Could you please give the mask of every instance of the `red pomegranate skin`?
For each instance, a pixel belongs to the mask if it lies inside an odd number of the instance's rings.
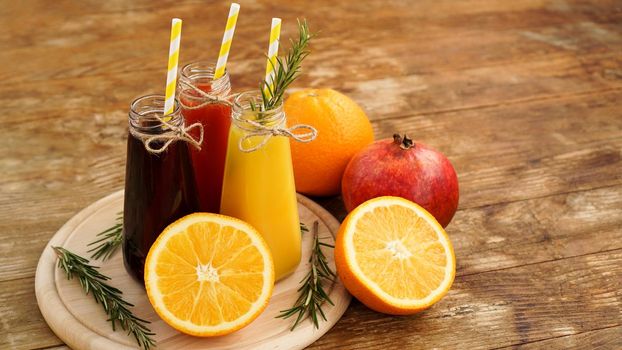
[[[457,210],[459,198],[459,190],[456,172],[448,159],[441,153],[421,143],[410,144],[396,134],[399,139],[385,139],[376,141],[360,151],[350,160],[342,179],[342,196],[347,210],[351,211],[360,204],[370,199],[381,196],[399,196],[410,200],[420,205],[433,215],[443,227],[447,226]]]

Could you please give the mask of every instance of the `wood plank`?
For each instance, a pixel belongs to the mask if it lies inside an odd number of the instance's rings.
[[[330,10],[342,11],[343,16],[351,15],[353,11],[361,11],[367,9],[378,11],[394,10],[396,16],[402,15],[405,10],[414,12],[417,18],[447,18],[457,14],[466,15],[472,14],[489,15],[499,12],[518,12],[537,9],[545,9],[553,12],[558,11],[564,13],[576,11],[578,15],[590,15],[603,12],[602,8],[613,7],[617,4],[614,0],[601,0],[593,1],[587,6],[582,1],[568,0],[561,3],[542,0],[526,0],[505,4],[490,0],[464,0],[458,3],[451,0],[422,0],[412,4],[397,2],[387,7],[385,2],[376,0],[377,1],[367,1],[363,9],[359,6],[343,3],[333,4],[329,2],[318,2],[318,11],[331,12],[322,8],[325,4],[334,5]],[[47,10],[51,17],[66,13],[80,13],[88,15],[99,14],[116,14],[130,12],[152,11],[164,8],[170,9],[174,5],[178,6],[195,5],[205,5],[202,0],[164,0],[156,2],[147,0],[119,1],[112,1],[85,6],[66,0],[57,1],[54,7],[49,7],[45,0],[28,0],[29,10],[15,4],[10,4],[2,9],[1,14],[13,13],[18,17],[23,14],[19,11],[32,15],[35,19]],[[258,1],[246,3],[242,2],[243,7],[259,11],[274,10],[274,4],[268,1]],[[303,0],[294,0],[284,4],[278,4],[282,6],[306,4]],[[429,11],[430,7],[437,7],[439,11]]]
[[[621,13],[610,10],[617,5],[615,0],[593,1],[587,6],[582,0],[568,0],[562,5],[543,0],[525,0],[511,4],[504,4],[491,0],[469,0],[458,3],[452,0],[407,2],[393,2],[389,7],[384,1],[367,1],[363,7],[346,2],[318,4],[313,11],[305,11],[303,0],[296,0],[279,4],[278,8],[268,1],[260,1],[253,3],[242,3],[243,14],[239,20],[265,18],[275,14],[288,20],[304,16],[322,21],[333,26],[342,26],[350,32],[354,30],[364,30],[379,38],[387,38],[398,32],[402,36],[429,32],[443,25],[456,34],[465,27],[477,27],[484,31],[512,28],[533,28],[545,25],[559,26],[571,22],[592,20],[600,23],[615,22]],[[198,32],[203,29],[202,37],[219,37],[222,29],[205,31],[206,26],[217,26],[211,22],[222,23],[227,4],[208,6],[196,1],[166,1],[159,2],[109,2],[84,5],[69,1],[58,1],[51,7],[46,1],[31,1],[9,4],[0,13],[8,27],[23,27],[21,31],[13,35],[0,32],[0,42],[11,41],[10,49],[25,46],[68,45],[85,42],[84,37],[85,32],[98,33],[116,41],[134,33],[123,29],[131,28],[137,22],[147,22],[154,17],[169,19],[175,15],[184,19],[201,19],[201,28],[190,28]],[[236,29],[241,30],[266,31],[255,24]],[[71,40],[61,42],[50,42],[46,40],[61,36]],[[38,26],[23,25],[35,22]],[[166,25],[160,29],[166,32]],[[70,17],[71,25],[67,24]]]
[[[329,8],[320,4],[312,11],[306,11],[305,15],[315,15],[320,14],[333,20],[337,17],[343,21],[354,22],[361,28],[371,20],[379,20],[366,15],[366,11],[372,11],[380,18],[390,16],[396,19],[409,18],[417,21],[448,20],[455,25],[466,22],[462,19],[467,16],[479,15],[480,24],[490,26],[499,23],[521,23],[525,26],[533,26],[544,19],[534,16],[524,16],[532,11],[548,17],[549,21],[559,21],[568,20],[561,14],[575,12],[571,19],[581,19],[588,16],[603,19],[616,14],[608,11],[615,1],[603,1],[593,2],[589,8],[590,12],[581,13],[581,1],[568,1],[563,9],[541,0],[517,2],[511,5],[499,4],[492,0],[463,1],[459,5],[452,1],[421,1],[416,4],[395,2],[390,7],[381,1],[369,1],[363,6],[354,6],[346,2],[333,4]],[[0,34],[0,40],[14,42],[15,46],[45,44],[47,38],[62,35],[73,39],[73,35],[80,36],[80,29],[83,24],[92,25],[92,20],[97,17],[110,18],[114,17],[116,21],[125,16],[135,20],[148,17],[150,13],[162,13],[169,10],[168,18],[174,3],[175,14],[193,15],[192,10],[206,19],[203,23],[209,23],[207,15],[213,12],[222,19],[222,12],[226,12],[226,4],[211,7],[197,6],[197,1],[167,1],[158,2],[110,2],[85,5],[69,1],[57,1],[53,7],[44,1],[30,1],[19,3],[7,4],[0,13],[6,20],[7,26],[20,27],[20,19],[37,23],[38,27],[26,25],[18,35]],[[299,0],[279,4],[278,8],[268,1],[259,1],[255,3],[242,3],[242,9],[248,11],[244,16],[257,16],[271,12],[280,14],[294,12],[299,13],[304,2]],[[85,28],[93,31],[100,31],[105,23]],[[67,21],[69,17],[77,26],[63,26]],[[502,22],[497,18],[503,13]],[[109,25],[120,23],[107,21]],[[389,23],[385,23],[384,27],[390,28]],[[37,40],[26,40],[32,38]]]
[[[365,70],[353,80],[347,70],[327,74],[326,67],[309,62],[309,67],[295,86],[299,88],[307,86],[316,87],[330,86],[347,94],[360,103],[372,121],[403,116],[491,106],[501,103],[516,103],[537,99],[553,98],[560,95],[585,93],[622,87],[622,51],[608,54],[597,54],[578,57],[572,54],[559,58],[546,57],[536,61],[519,62],[500,66],[414,74],[397,73],[393,74],[382,73],[378,68]],[[0,88],[0,100],[9,110],[0,118],[17,119],[28,121],[62,117],[69,118],[76,114],[99,117],[111,115],[120,119],[128,105],[134,97],[156,91],[162,75],[152,72],[118,74],[104,78],[89,77],[48,81],[44,84],[30,85],[20,93],[11,84]],[[233,79],[235,92],[255,88],[258,74],[250,72],[251,66],[247,65]],[[402,61],[395,61],[395,67]],[[359,70],[354,65],[349,68]]]
[[[622,14],[610,10],[612,3],[604,1],[594,4],[589,11],[583,11],[580,3],[570,2],[567,9],[556,9],[541,1],[521,2],[514,6],[500,6],[492,0],[471,2],[457,7],[454,2],[440,2],[427,11],[406,3],[387,8],[382,1],[358,7],[343,4],[343,12],[338,8],[327,13],[314,11],[308,14],[313,27],[323,32],[315,42],[308,65],[322,67],[316,78],[346,73],[348,80],[360,80],[371,74],[367,79],[380,79],[396,75],[409,75],[443,69],[471,68],[531,60],[560,55],[610,52],[619,48],[622,41],[618,24]],[[40,23],[32,31],[13,35],[4,34],[7,48],[0,57],[0,62],[21,62],[2,66],[12,67],[0,73],[0,78],[8,82],[33,81],[145,71],[155,74],[163,71],[162,57],[166,57],[166,40],[157,42],[156,38],[167,38],[170,7],[140,8],[121,15],[117,12],[87,14],[95,9],[83,8],[71,3],[63,5],[67,14],[53,16],[45,11],[36,11],[26,20]],[[175,14],[185,19],[182,62],[215,56],[220,40],[224,6],[197,6],[191,3],[175,5]],[[256,23],[268,23],[270,17],[263,10],[266,4],[256,4],[240,15],[229,67],[235,75],[251,75],[254,87],[263,67],[263,41],[258,40],[266,30]],[[301,3],[295,2],[279,6],[278,12],[286,23],[295,23],[295,18],[306,15],[300,13]],[[18,21],[20,28],[30,30],[23,22],[23,17],[7,11],[6,22]],[[284,36],[294,34],[295,25],[284,26]],[[149,33],[149,40],[144,40],[144,33]],[[363,47],[365,55],[358,54]],[[375,16],[367,16],[371,10]]]
[[[458,276],[449,294],[429,311],[410,317],[392,317],[373,312],[357,302],[353,302],[342,320],[326,335],[308,349],[354,348],[359,349],[450,348],[481,349],[494,348],[587,332],[591,330],[621,325],[622,317],[622,249],[592,255],[563,259],[551,262],[466,276]]]
[[[454,244],[457,260],[457,275],[467,275],[578,256],[622,248],[622,201],[622,185],[593,190],[576,192],[541,198],[482,207],[475,209],[459,211],[447,230]]]
[[[502,104],[510,104],[527,102],[533,100],[555,98],[561,95],[579,94],[594,91],[601,91],[622,87],[622,76],[608,78],[604,77],[613,71],[622,73],[622,61],[612,56],[602,56],[545,58],[540,61],[529,61],[482,68],[474,68],[454,71],[426,73],[403,76],[385,76],[381,78],[364,81],[347,81],[337,87],[360,103],[373,121],[418,114],[439,113],[453,110],[474,109]],[[325,82],[323,86],[331,86],[331,82]]]
[[[30,277],[11,281],[4,281],[0,282],[0,311],[1,318],[0,339],[0,348],[5,349],[24,350],[29,349],[56,346],[62,343],[47,326],[38,308],[34,292],[34,277]]]
[[[467,208],[544,196],[559,193],[620,184],[622,180],[620,169],[622,165],[622,117],[619,102],[622,97],[621,91],[612,91],[593,95],[576,96],[511,105],[430,115],[424,115],[379,121],[373,124],[376,135],[388,136],[396,132],[405,133],[445,153],[453,163],[458,175],[461,189],[460,208]]]
[[[542,349],[557,350],[572,350],[591,349],[595,350],[602,349],[618,349],[622,348],[622,325],[598,330],[585,332],[574,335],[562,336],[551,339],[513,346],[509,347],[518,350]]]
[[[560,94],[585,93],[622,87],[622,57],[592,56],[579,60],[575,58],[566,61],[540,62],[462,72],[465,76],[458,74],[438,74],[423,80],[416,76],[410,76],[369,81],[361,84],[344,83],[342,90],[347,91],[368,110],[371,119],[376,120],[398,116],[405,116],[439,110],[472,108],[503,103],[514,103],[532,99],[552,98]],[[18,120],[18,123],[3,123],[13,126],[23,127],[22,123],[37,123],[43,120],[51,122],[92,117],[95,123],[89,124],[97,130],[94,137],[101,138],[114,135],[116,123],[123,123],[130,100],[136,96],[156,91],[152,87],[158,85],[159,77],[148,74],[138,79],[129,74],[99,81],[95,85],[90,78],[55,81],[29,87],[28,92],[20,93],[10,87],[0,88],[0,101],[9,110],[0,117],[4,120]],[[619,70],[621,74],[619,78],[606,78],[607,72],[615,72]],[[447,89],[446,86],[457,86],[457,90]],[[66,131],[72,131],[69,124],[65,123]],[[531,83],[534,78],[539,84]],[[251,82],[244,87],[251,88]],[[464,89],[459,86],[470,87]]]

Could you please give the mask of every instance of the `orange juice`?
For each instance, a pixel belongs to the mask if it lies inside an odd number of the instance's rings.
[[[238,96],[234,102],[225,166],[220,213],[244,220],[256,228],[266,241],[271,251],[275,266],[276,280],[293,272],[299,264],[301,257],[301,236],[289,139],[284,136],[274,136],[257,127],[257,122],[267,128],[278,127],[285,127],[285,116],[281,107],[264,112],[251,111],[248,102],[249,92]]]

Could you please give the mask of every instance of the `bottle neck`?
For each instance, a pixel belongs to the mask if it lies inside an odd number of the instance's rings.
[[[185,65],[180,71],[180,76],[178,84],[178,92],[181,98],[192,100],[201,100],[206,97],[197,90],[199,90],[215,98],[225,99],[231,94],[231,87],[229,74],[225,71],[224,75],[214,80],[214,74],[215,70],[214,66],[206,62],[199,61]]]
[[[162,123],[163,118],[171,125],[178,127],[183,125],[183,119],[180,113],[178,104],[176,103],[173,113],[163,117],[165,97],[162,95],[146,95],[136,99],[131,103],[128,118],[130,133],[134,134],[138,133],[152,135],[160,135],[168,132],[169,128]]]
[[[261,110],[262,104],[262,97],[261,93],[254,91],[248,91],[239,94],[234,98],[232,110],[232,120],[235,125],[243,129],[251,131],[257,129],[256,123],[258,123],[265,127],[284,127],[286,123],[286,118],[282,104],[268,110]]]

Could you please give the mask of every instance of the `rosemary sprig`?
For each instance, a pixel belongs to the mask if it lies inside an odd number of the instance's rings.
[[[92,259],[99,259],[106,260],[111,257],[114,252],[115,252],[122,242],[123,238],[122,234],[123,222],[123,212],[117,212],[116,223],[111,227],[97,234],[98,239],[88,244],[88,246],[97,245],[88,251],[89,253],[93,252],[91,256]]]
[[[155,347],[155,340],[151,337],[155,335],[146,325],[151,322],[136,317],[128,308],[135,306],[121,298],[122,292],[106,283],[110,278],[100,273],[95,266],[89,265],[89,260],[75,254],[61,247],[52,247],[58,258],[58,267],[65,271],[68,279],[77,277],[83,290],[87,295],[91,293],[97,303],[102,305],[107,314],[112,325],[113,332],[115,331],[117,321],[123,330],[128,330],[128,335],[132,334],[139,345],[145,350]]]
[[[337,276],[332,270],[329,265],[326,257],[321,250],[321,246],[334,248],[334,246],[321,242],[319,238],[319,224],[316,220],[313,225],[313,230],[314,238],[312,252],[309,261],[311,268],[305,277],[300,281],[301,285],[298,290],[299,296],[295,303],[290,309],[282,310],[277,317],[285,319],[297,315],[296,319],[290,330],[294,330],[299,323],[304,319],[306,315],[310,316],[315,328],[319,328],[319,319],[318,315],[325,321],[327,320],[321,306],[325,301],[334,306],[334,304],[324,289],[324,282],[333,282]]]
[[[269,110],[280,105],[283,99],[283,95],[290,84],[297,79],[300,73],[302,61],[308,56],[310,52],[307,47],[314,34],[310,33],[306,20],[301,21],[298,19],[299,37],[297,41],[290,39],[291,46],[284,60],[278,57],[275,66],[273,63],[274,75],[273,83],[271,85],[266,81],[261,82],[260,87],[263,103],[263,110]]]
[[[307,232],[309,232],[309,230],[307,226],[306,226],[301,220],[300,225],[301,234]]]

